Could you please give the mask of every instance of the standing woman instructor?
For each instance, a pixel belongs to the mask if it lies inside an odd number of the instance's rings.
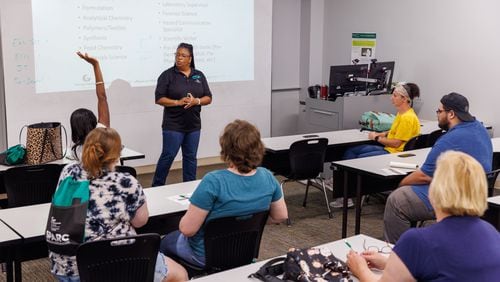
[[[194,60],[193,45],[185,43],[180,43],[175,54],[175,65],[165,71],[159,76],[155,93],[155,103],[164,107],[163,115],[162,130],[163,141],[162,152],[157,164],[152,186],[158,186],[165,185],[166,179],[172,163],[180,148],[182,147],[183,182],[196,179],[197,157],[197,151],[199,142],[201,125],[201,117],[200,119],[201,106],[210,104],[212,100],[212,96],[206,79],[203,73],[195,68]]]

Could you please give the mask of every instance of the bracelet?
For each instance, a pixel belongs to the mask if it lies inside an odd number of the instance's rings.
[[[105,84],[104,83],[103,81],[98,81],[100,82],[96,82],[95,85]]]
[[[197,98],[198,102],[197,105],[201,105],[201,99],[199,98]]]

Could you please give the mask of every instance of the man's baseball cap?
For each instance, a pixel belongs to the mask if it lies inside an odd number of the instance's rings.
[[[443,96],[440,101],[443,106],[446,110],[453,110],[454,112],[461,121],[473,121],[476,119],[469,112],[469,104],[467,98],[460,94],[453,92]]]

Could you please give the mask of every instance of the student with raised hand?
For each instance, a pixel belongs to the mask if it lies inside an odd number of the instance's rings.
[[[68,164],[61,172],[59,183],[69,176],[78,181],[90,180],[89,189],[90,194],[88,205],[85,227],[85,242],[113,238],[136,235],[135,229],[143,226],[147,223],[149,215],[146,199],[141,186],[135,178],[127,173],[115,172],[114,168],[120,157],[121,145],[121,139],[118,133],[112,128],[97,128],[88,133],[83,146],[81,162]],[[68,256],[49,251],[49,257],[51,264],[51,271],[59,281],[79,281],[79,275],[75,256]],[[187,274],[183,267],[158,252],[155,270],[155,281],[187,281]]]
[[[110,116],[103,76],[100,67],[99,62],[96,58],[92,57],[86,53],[77,52],[78,56],[92,65],[94,70],[96,90],[98,114],[97,119],[92,111],[84,108],[77,109],[72,113],[70,119],[72,143],[70,159],[80,160],[82,147],[84,141],[88,133],[96,127],[110,127]]]
[[[482,165],[472,157],[464,153],[455,151],[449,151],[440,155],[437,161],[437,167],[429,189],[429,197],[436,214],[436,224],[423,228],[410,229],[403,234],[394,247],[393,251],[388,258],[376,252],[371,251],[359,253],[352,251],[347,255],[347,263],[351,271],[361,282],[368,281],[497,281],[500,276],[500,234],[492,225],[480,219],[487,207],[487,182]],[[383,270],[382,278],[378,279],[369,267]]]
[[[186,213],[182,218],[179,225],[179,230],[166,235],[161,242],[160,251],[167,255],[173,254],[193,264],[201,267],[205,267],[204,228],[206,222],[216,218],[254,214],[254,213],[269,210],[268,223],[279,223],[288,218],[288,212],[280,186],[271,172],[259,166],[262,160],[265,150],[258,129],[247,121],[236,120],[226,126],[219,140],[221,148],[221,159],[227,163],[228,168],[211,172],[204,177],[190,199],[190,204]]]

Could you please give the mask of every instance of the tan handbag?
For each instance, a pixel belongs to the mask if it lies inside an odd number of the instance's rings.
[[[45,123],[43,122],[24,126],[21,130],[20,137],[24,127],[27,127],[26,146],[26,163],[29,165],[35,165],[49,162],[64,158],[62,144],[61,131],[61,127],[63,128],[66,139],[66,148],[67,146],[67,136],[65,128],[58,122],[49,122]]]

